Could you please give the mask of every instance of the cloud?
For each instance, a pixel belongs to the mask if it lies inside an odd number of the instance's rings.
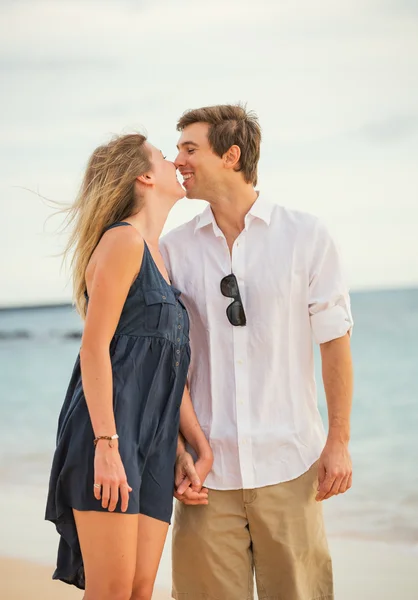
[[[370,122],[364,125],[358,132],[361,136],[372,142],[379,144],[387,144],[396,142],[417,134],[418,130],[418,114],[413,115],[400,115],[389,117],[383,120]]]
[[[393,221],[393,205],[412,222],[414,213],[414,171],[411,158],[416,147],[418,88],[418,24],[412,3],[366,0],[339,3],[334,0],[214,0],[210,3],[187,0],[112,1],[46,0],[0,2],[0,51],[4,93],[0,96],[0,108],[3,119],[0,152],[2,170],[0,204],[8,225],[0,243],[0,253],[11,257],[6,276],[23,280],[2,287],[1,294],[11,293],[6,290],[25,289],[25,273],[42,261],[40,289],[60,289],[57,264],[41,257],[53,254],[51,240],[41,238],[45,214],[31,195],[11,186],[22,185],[54,199],[72,200],[87,158],[94,147],[116,132],[146,127],[152,141],[173,159],[176,140],[175,121],[185,109],[215,103],[244,101],[259,114],[264,136],[260,179],[272,190],[276,201],[326,216],[344,241],[344,250],[355,274],[357,269],[376,283],[372,263],[388,252],[388,242],[374,215]],[[373,247],[367,268],[359,260],[350,226],[358,221],[363,239]],[[197,204],[185,203],[170,216],[170,227],[193,215]],[[398,223],[397,239],[409,234],[407,224]],[[386,277],[394,282],[403,263],[399,262]],[[37,260],[26,261],[28,253]]]
[[[32,72],[36,71],[38,74],[46,71],[50,73],[55,71],[56,72],[67,74],[72,71],[77,72],[84,71],[93,72],[104,70],[108,71],[113,68],[116,69],[118,65],[116,61],[114,62],[110,59],[104,59],[84,57],[75,57],[59,58],[52,56],[28,56],[22,57],[9,57],[8,59],[0,58],[0,70],[5,74],[10,73],[14,75],[20,72]]]
[[[414,0],[382,0],[378,0],[378,4],[382,10],[386,9],[387,12],[391,14],[402,14],[406,13],[410,16],[418,16],[418,3]]]

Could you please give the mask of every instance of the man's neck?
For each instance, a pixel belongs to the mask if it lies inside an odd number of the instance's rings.
[[[258,193],[255,190],[252,185],[246,185],[244,186],[236,187],[221,194],[215,200],[211,200],[210,203],[214,216],[219,227],[226,237],[235,233],[236,238],[244,228],[245,224],[245,217],[258,197]]]

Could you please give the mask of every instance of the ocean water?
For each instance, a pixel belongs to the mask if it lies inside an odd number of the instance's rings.
[[[418,289],[352,293],[352,305],[355,322],[352,344],[355,372],[355,389],[353,410],[351,451],[354,465],[353,486],[349,493],[323,503],[329,534],[391,542],[418,548]],[[46,490],[55,439],[57,418],[80,344],[81,321],[71,306],[0,311],[0,484],[3,520],[20,518],[12,512],[25,511],[25,499],[30,504],[31,498],[42,506]],[[317,375],[320,411],[326,421],[326,407],[320,377],[320,364],[317,360]],[[20,498],[17,506],[7,499]]]

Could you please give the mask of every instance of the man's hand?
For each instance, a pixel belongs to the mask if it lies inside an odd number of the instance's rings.
[[[195,465],[191,455],[187,452],[183,452],[177,458],[175,469],[175,487],[174,496],[183,503],[189,505],[208,505],[208,490],[202,487],[202,483],[206,478],[212,467],[213,457],[199,458]]]
[[[348,444],[340,440],[331,440],[329,438],[319,459],[318,474],[319,485],[316,500],[320,501],[328,499],[333,496],[345,493],[352,485],[352,464],[348,448]]]

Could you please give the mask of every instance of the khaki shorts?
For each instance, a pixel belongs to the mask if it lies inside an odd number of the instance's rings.
[[[209,489],[209,506],[185,506],[177,501],[173,531],[173,597],[177,600],[253,600],[255,572],[259,600],[330,600],[334,599],[332,568],[324,527],[321,504],[315,501],[317,485],[317,462],[302,476],[292,481],[252,490],[215,491]]]

